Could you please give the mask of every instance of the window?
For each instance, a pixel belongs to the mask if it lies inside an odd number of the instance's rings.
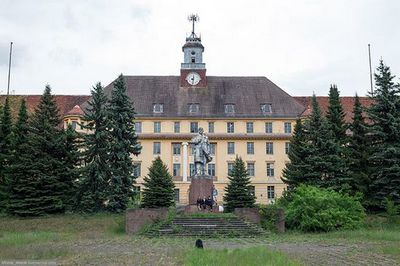
[[[161,143],[159,142],[154,142],[153,145],[153,154],[157,155],[161,153]]]
[[[227,122],[227,133],[234,133],[234,122]]]
[[[189,166],[190,177],[191,175],[192,177],[195,173],[195,170],[194,163],[190,163]]]
[[[250,193],[254,196],[255,196],[255,186],[249,186]]]
[[[273,153],[273,143],[271,142],[267,142],[266,145],[266,154],[272,155]]]
[[[172,144],[173,150],[173,155],[180,155],[181,153],[181,144],[179,143],[174,143]]]
[[[254,131],[254,126],[253,122],[247,122],[246,125],[246,132],[249,133],[253,133]]]
[[[142,133],[142,122],[135,122],[135,129],[136,133]]]
[[[71,121],[71,123],[72,129],[76,130],[77,125],[77,121]]]
[[[141,176],[141,164],[139,163],[134,163],[133,172],[133,176],[136,178]]]
[[[261,112],[264,114],[267,114],[272,112],[272,104],[266,103],[264,103],[260,105]]]
[[[267,186],[267,195],[268,199],[274,199],[275,197],[275,186]]]
[[[153,113],[163,113],[163,104],[161,103],[157,103],[153,104]]]
[[[290,142],[285,142],[285,154],[289,154],[290,148]]]
[[[161,133],[161,122],[154,122],[154,133]]]
[[[198,113],[199,111],[199,104],[197,103],[192,103],[188,105],[189,107],[189,113]]]
[[[180,133],[180,122],[174,122],[174,133]]]
[[[208,125],[208,132],[210,133],[214,133],[214,122],[209,122]]]
[[[214,175],[215,177],[215,164],[213,163],[209,163],[208,166],[208,175],[213,177]]]
[[[174,163],[173,166],[173,176],[176,177],[181,176],[180,172],[181,166],[179,163]]]
[[[174,200],[175,202],[179,202],[180,198],[179,199],[180,194],[179,191],[180,193],[179,189],[174,189]]]
[[[254,142],[247,142],[247,154],[254,154]]]
[[[198,122],[190,122],[190,132],[193,133],[198,133]]]
[[[225,104],[224,106],[224,110],[226,114],[231,114],[235,113],[235,105],[233,104]]]
[[[285,122],[284,125],[284,132],[287,133],[291,133],[292,131],[292,127],[290,122]]]
[[[272,122],[266,122],[265,125],[265,133],[272,133],[273,131],[273,129]]]
[[[210,155],[215,155],[215,153],[216,143],[210,143]]]
[[[228,142],[227,145],[227,153],[230,154],[235,154],[235,143],[233,142]]]
[[[274,177],[274,164],[272,163],[267,163],[267,176],[270,177]]]
[[[254,162],[248,162],[247,165],[247,171],[249,176],[254,176],[255,174],[255,166]]]
[[[232,162],[228,163],[228,175],[231,176],[233,171],[234,165],[234,163],[230,163]]]
[[[191,62],[194,63],[195,63],[195,57],[191,57]]]

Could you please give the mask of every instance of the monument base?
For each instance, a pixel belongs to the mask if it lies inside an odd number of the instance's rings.
[[[192,177],[191,179],[191,183],[189,189],[189,204],[192,205],[196,205],[198,200],[196,199],[201,198],[201,199],[210,197],[212,200],[213,196],[213,191],[214,187],[213,184],[213,180],[211,177],[207,176],[198,176],[196,177]]]

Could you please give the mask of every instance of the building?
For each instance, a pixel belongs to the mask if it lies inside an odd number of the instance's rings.
[[[182,48],[184,54],[179,76],[124,76],[127,88],[127,93],[134,103],[137,114],[136,129],[143,149],[140,155],[132,158],[136,166],[134,175],[138,177],[136,185],[142,189],[143,177],[147,175],[152,160],[158,156],[168,165],[176,186],[176,201],[180,204],[187,204],[191,173],[194,168],[189,141],[201,126],[210,139],[213,160],[208,166],[208,174],[213,176],[215,186],[218,192],[217,201],[222,202],[225,187],[228,182],[228,173],[232,166],[236,156],[240,156],[246,163],[257,202],[267,204],[272,202],[284,192],[286,186],[281,179],[283,170],[288,160],[287,154],[290,148],[289,142],[296,119],[310,112],[310,97],[293,97],[289,95],[265,77],[241,77],[207,76],[206,65],[203,61],[204,46],[193,30]],[[77,131],[84,132],[80,125],[86,123],[82,119],[88,96],[55,96],[64,120],[64,126],[71,124]],[[347,120],[351,119],[353,97],[342,97]],[[13,96],[27,98],[28,109],[32,110],[38,101],[39,96]],[[318,97],[322,110],[326,109],[327,97]],[[109,94],[113,87],[112,83],[104,89]],[[369,101],[363,97],[364,104],[368,105]]]

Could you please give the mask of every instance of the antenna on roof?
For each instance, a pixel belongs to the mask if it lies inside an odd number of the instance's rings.
[[[192,14],[188,16],[188,21],[191,21],[192,23],[192,35],[196,34],[195,33],[195,22],[198,22],[200,19],[198,15],[199,14]]]
[[[370,78],[370,88],[371,96],[373,96],[374,92],[373,85],[372,72],[371,59],[371,55],[370,44],[368,44],[368,50],[369,58],[369,62]]]
[[[11,62],[12,56],[12,50],[13,42],[11,42],[10,45],[9,63],[8,76],[7,94],[7,96],[9,95],[10,79]]]

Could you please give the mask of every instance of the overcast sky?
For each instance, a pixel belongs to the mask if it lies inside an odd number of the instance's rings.
[[[4,94],[7,86],[9,42],[14,42],[11,82],[11,89],[16,94],[41,94],[46,84],[51,84],[54,94],[89,94],[92,86],[100,80],[106,86],[121,73],[125,75],[179,75],[180,65],[183,59],[182,46],[191,26],[187,19],[189,13],[198,13],[200,17],[196,32],[200,32],[205,49],[204,56],[208,75],[233,76],[265,76],[292,95],[327,95],[330,83],[337,83],[342,95],[365,95],[369,88],[368,43],[372,44],[372,64],[375,69],[381,56],[391,68],[393,74],[400,75],[400,1],[396,0],[274,1],[256,0],[196,0],[120,1],[102,0],[84,1],[0,0],[0,94]]]

